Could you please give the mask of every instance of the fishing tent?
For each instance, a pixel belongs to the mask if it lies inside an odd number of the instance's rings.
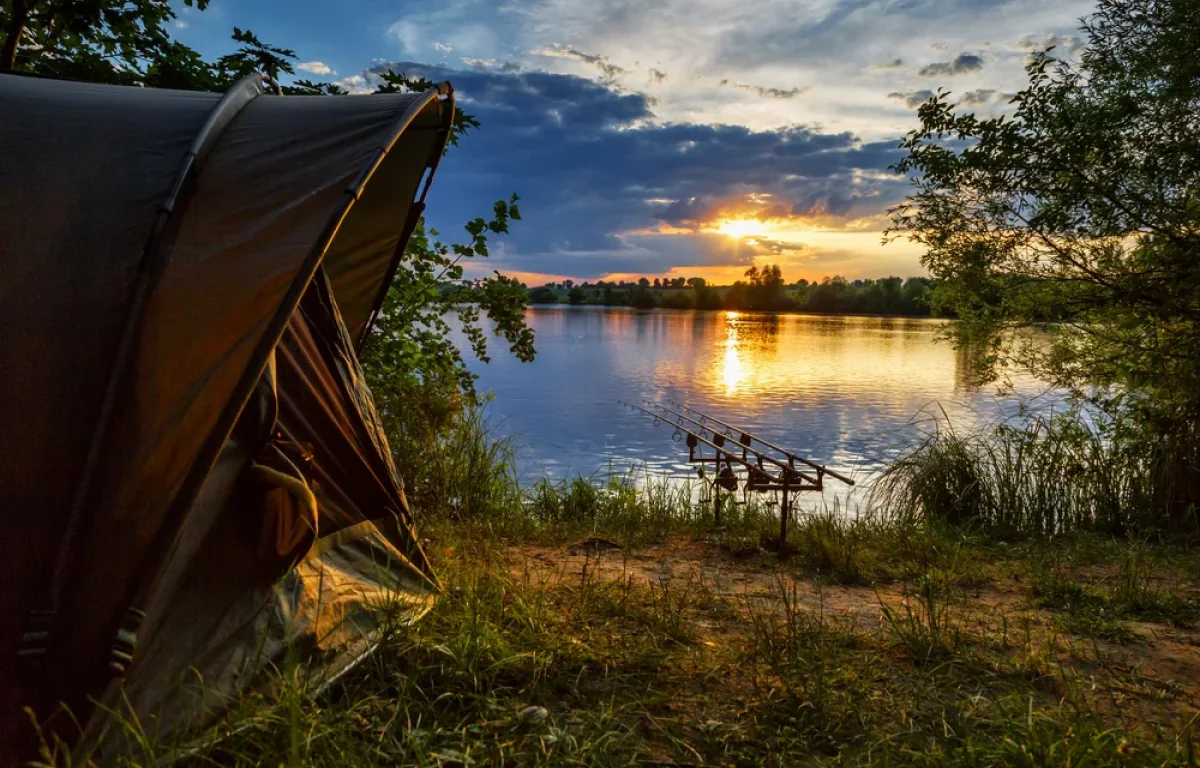
[[[124,711],[161,733],[200,722],[287,649],[328,650],[349,661],[369,649],[377,600],[415,620],[440,590],[417,540],[404,493],[357,358],[417,220],[452,124],[455,103],[448,84],[426,93],[339,97],[282,97],[265,92],[261,77],[245,78],[224,95],[63,82],[7,75],[0,78],[0,541],[0,763],[7,764],[28,735],[26,705],[68,743],[98,723],[105,705]]]

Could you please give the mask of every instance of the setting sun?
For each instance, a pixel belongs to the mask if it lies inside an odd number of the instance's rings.
[[[716,231],[727,236],[738,238],[744,238],[763,234],[764,227],[763,222],[753,219],[728,219],[723,221],[716,227]]]

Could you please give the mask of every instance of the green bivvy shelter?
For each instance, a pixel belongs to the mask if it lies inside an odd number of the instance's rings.
[[[254,75],[222,95],[78,83],[0,75],[0,563],[0,764],[8,765],[29,748],[28,706],[57,739],[98,743],[107,706],[162,734],[203,723],[288,649],[326,652],[346,665],[371,649],[376,601],[387,600],[413,620],[427,611],[440,588],[416,537],[401,483],[357,359],[415,225],[453,124],[454,100],[448,84],[424,93],[334,97],[276,96]]]

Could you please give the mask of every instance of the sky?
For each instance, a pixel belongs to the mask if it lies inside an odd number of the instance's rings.
[[[211,57],[230,51],[232,26],[250,29],[266,42],[297,51],[299,77],[340,83],[352,91],[372,91],[379,71],[388,69],[453,83],[461,106],[482,123],[444,158],[429,196],[427,219],[448,240],[457,240],[467,219],[488,215],[493,201],[517,193],[523,218],[508,235],[491,243],[491,257],[474,274],[498,270],[534,285],[550,281],[695,276],[726,284],[752,265],[779,264],[788,281],[842,275],[849,278],[922,275],[919,246],[904,240],[882,243],[888,208],[903,200],[910,184],[887,169],[900,157],[899,138],[917,125],[915,107],[939,89],[949,90],[961,108],[991,115],[1009,109],[1008,98],[1026,82],[1023,68],[1030,51],[1054,44],[1058,56],[1077,58],[1082,48],[1077,26],[1094,4],[1075,0],[455,0],[343,0],[335,5],[311,0],[213,0],[205,12],[181,7],[173,34]]]

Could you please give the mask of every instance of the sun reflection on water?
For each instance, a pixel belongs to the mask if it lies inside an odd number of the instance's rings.
[[[730,312],[725,315],[726,325],[726,332],[724,344],[724,354],[722,360],[722,379],[725,389],[725,395],[730,396],[736,394],[748,375],[748,370],[742,361],[739,339],[739,332],[736,312]]]

